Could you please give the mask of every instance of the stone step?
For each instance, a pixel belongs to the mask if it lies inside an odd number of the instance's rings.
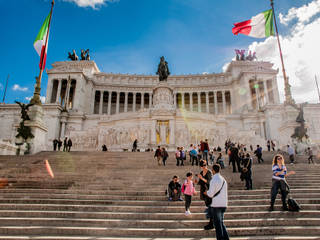
[[[117,195],[132,196],[164,196],[164,190],[160,191],[134,191],[125,189],[125,188],[120,191],[118,190],[105,190],[103,191],[87,189],[71,189],[73,188],[67,190],[63,189],[31,189],[33,188],[26,189],[7,188],[5,189],[0,189],[0,196],[8,194],[43,194],[46,192],[50,191],[51,194],[61,195],[65,195],[92,196]],[[243,190],[228,189],[228,196],[237,195],[263,195],[270,194],[270,188],[265,188],[263,189]],[[314,194],[320,193],[320,187],[316,187],[312,188],[296,188],[298,189],[291,188],[291,194],[309,194],[316,193]]]
[[[159,228],[118,228],[96,227],[80,227],[46,226],[0,226],[0,235],[53,235],[61,234],[66,235],[75,235],[79,236],[84,235],[94,236],[125,237],[155,237],[153,236],[162,237],[177,238],[184,237],[214,237],[214,231],[205,231],[201,228],[175,228],[171,229]],[[320,230],[320,226],[272,226],[270,227],[232,227],[228,228],[228,232],[232,238],[232,236],[252,236],[264,234],[265,235],[297,235],[301,234],[302,227],[305,236],[314,236],[318,234]]]
[[[105,200],[71,199],[41,199],[31,198],[26,196],[20,199],[10,198],[0,199],[0,204],[4,203],[17,204],[42,204],[79,205],[108,205],[131,206],[139,206],[143,205],[147,206],[149,201],[162,201],[166,199],[165,197],[145,197],[141,200],[137,199],[131,200],[133,201],[127,200],[129,201],[115,199]],[[239,205],[243,206],[244,205],[255,205],[268,204],[271,199],[266,196],[262,199],[240,199],[229,200],[228,203],[229,206]],[[320,198],[305,198],[305,196],[302,198],[294,198],[300,204],[315,204],[320,205]],[[167,202],[164,207],[169,206],[178,205],[183,206],[185,202],[181,201],[180,203],[170,204]],[[280,199],[275,200],[280,202]]]
[[[184,205],[182,204],[179,206],[149,206],[141,205],[143,206],[121,205],[85,205],[51,204],[47,204],[43,203],[37,204],[17,204],[8,203],[6,204],[0,204],[0,210],[36,210],[59,211],[88,211],[111,212],[131,212],[131,214],[140,213],[180,213],[184,212]],[[237,205],[229,206],[228,209],[229,212],[258,211],[268,210],[269,204],[267,201],[263,204],[259,205]],[[309,204],[301,203],[302,210],[320,210],[320,204]],[[197,206],[191,205],[191,211],[201,213],[203,213],[205,206]],[[281,201],[277,199],[276,204],[280,206]]]
[[[120,195],[116,194],[108,195],[87,195],[65,194],[51,194],[27,193],[23,194],[19,193],[18,194],[12,193],[5,193],[0,196],[0,202],[10,201],[24,199],[34,200],[38,201],[51,200],[55,201],[60,200],[66,200],[70,201],[74,200],[83,201],[107,201],[114,200],[135,201],[139,201],[150,202],[150,200],[158,204],[162,204],[169,205],[167,201],[167,195],[163,194],[166,193],[163,191],[161,196],[157,195],[157,196],[148,195],[142,196]],[[270,194],[266,194],[246,195],[228,195],[228,200],[261,200],[270,198]],[[306,197],[306,193],[292,193],[289,195],[295,199],[302,199]],[[313,193],[308,193],[308,197],[311,199],[320,199],[320,192]],[[198,195],[192,197],[193,203],[200,199],[199,193]],[[169,203],[172,204],[176,204],[176,202],[174,201]],[[183,195],[182,193],[182,198],[184,198]]]
[[[24,236],[0,236],[0,239],[9,240],[31,240],[29,239],[38,240],[94,240],[149,240],[178,240],[176,239],[183,240],[212,240],[213,238],[212,237],[208,238],[197,237],[185,238],[181,237],[177,238],[162,238],[154,237],[150,238],[132,237],[110,237],[88,236],[61,236],[63,235],[55,236],[49,236],[45,235],[41,236],[28,236],[22,235]],[[242,237],[233,237],[232,240],[320,240],[320,237],[316,236],[306,236],[302,235],[290,236],[291,235],[285,236],[276,236],[270,235],[272,236],[264,236]]]
[[[90,211],[70,211],[56,210],[58,211],[38,210],[31,209],[29,210],[0,210],[0,215],[3,217],[12,217],[39,218],[78,218],[83,219],[87,218],[92,219],[122,219],[129,220],[127,219],[138,220],[175,220],[179,221],[189,219],[184,216],[183,211],[176,213],[141,213],[121,212]],[[225,215],[225,219],[244,219],[267,218],[312,218],[319,219],[320,214],[320,210],[303,210],[299,212],[285,212],[281,211],[280,205],[275,205],[275,211],[271,212],[267,211],[267,205],[264,211],[253,211],[233,212],[228,209]],[[192,220],[205,220],[205,216],[203,212],[192,212]]]
[[[175,220],[149,220],[106,219],[65,218],[49,218],[45,217],[39,218],[7,217],[0,217],[0,226],[40,226],[38,225],[47,226],[71,226],[76,227],[80,226],[85,227],[92,227],[96,226],[112,228],[164,228],[168,229],[179,228],[201,228],[207,224],[209,220],[193,220],[191,215],[190,217],[186,217],[186,220],[177,221]],[[287,218],[283,217],[281,218],[270,218],[266,219],[264,218],[254,219],[256,218],[248,219],[226,219],[225,222],[226,227],[249,227],[258,226],[256,227],[265,226],[273,226],[276,221],[278,226],[293,226],[297,225],[302,226],[320,226],[320,218]]]

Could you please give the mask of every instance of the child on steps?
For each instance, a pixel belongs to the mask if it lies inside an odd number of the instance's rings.
[[[182,188],[185,198],[185,214],[186,216],[190,216],[191,214],[190,209],[189,211],[191,204],[193,194],[194,195],[196,195],[196,193],[193,181],[193,176],[192,172],[188,172],[186,175],[187,178],[184,183]]]

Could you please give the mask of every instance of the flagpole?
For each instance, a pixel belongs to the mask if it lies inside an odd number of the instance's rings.
[[[41,105],[40,95],[41,85],[41,81],[43,73],[44,67],[43,69],[41,66],[39,75],[40,76],[36,77],[36,82],[35,89],[33,97],[30,102],[36,105]],[[51,4],[51,8],[49,21],[48,26],[48,30],[46,34],[46,38],[45,47],[44,46],[45,51],[47,51],[48,37],[49,37],[50,27],[52,15],[54,4],[54,0],[52,0]],[[40,63],[42,66],[43,62],[44,58],[43,58],[41,63]]]
[[[316,74],[315,76],[315,80],[318,92],[319,102],[320,104],[320,93],[318,84]]]
[[[7,88],[9,77],[10,76],[8,73],[8,77],[7,77],[5,89],[3,97],[3,101],[1,102],[5,103],[5,100]]]
[[[271,5],[273,13],[273,16],[275,27],[277,38],[278,45],[279,49],[281,62],[282,66],[282,70],[284,79],[285,95],[285,104],[295,104],[293,97],[292,99],[291,90],[291,86],[290,86],[288,78],[287,78],[285,69],[284,64],[282,51],[281,47],[280,42],[278,31],[275,14],[274,7],[274,5],[273,0],[269,0],[271,1]]]

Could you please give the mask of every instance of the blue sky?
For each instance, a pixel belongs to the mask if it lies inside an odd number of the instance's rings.
[[[160,55],[166,56],[172,74],[181,74],[210,72],[221,72],[224,65],[234,57],[234,49],[257,49],[258,59],[274,61],[278,67],[277,56],[267,50],[276,43],[271,40],[249,38],[245,36],[233,36],[231,31],[233,23],[246,20],[259,13],[270,8],[270,0],[227,0],[223,1],[213,0],[121,0],[110,2],[106,0],[56,0],[54,10],[50,35],[46,69],[50,69],[53,62],[67,60],[67,53],[75,48],[80,56],[80,49],[90,49],[91,57],[103,72],[147,74],[155,74]],[[2,100],[5,83],[8,73],[10,76],[6,99],[6,103],[11,103],[15,100],[24,101],[33,94],[35,78],[39,73],[38,63],[39,57],[33,47],[33,42],[42,24],[50,9],[50,0],[0,0],[0,26],[2,33],[0,39],[1,51],[0,66],[0,102]],[[317,10],[309,4],[320,4],[320,0],[276,0],[275,5],[280,32],[283,36],[284,43],[293,41],[302,23],[303,31],[308,27],[318,28],[320,6]],[[293,88],[294,97],[301,101],[307,97],[300,94],[303,86],[302,79],[308,78],[310,85],[307,101],[316,101],[317,97],[314,90],[312,76],[318,74],[311,63],[305,62],[306,67],[297,71],[297,67],[293,64],[302,64],[288,61],[288,69],[294,69],[289,74]],[[288,49],[284,49],[286,58],[295,58],[300,57],[292,54],[299,45],[293,45]],[[41,94],[45,96],[48,75],[44,74]],[[300,15],[311,17],[306,21]],[[316,55],[314,48],[310,53]],[[94,2],[106,2],[101,5]],[[279,19],[280,12],[284,18]],[[308,10],[303,13],[303,7]],[[315,40],[320,37],[316,35]]]

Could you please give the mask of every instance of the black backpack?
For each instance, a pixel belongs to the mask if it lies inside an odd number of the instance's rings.
[[[287,203],[288,203],[288,207],[289,211],[291,211],[298,212],[301,208],[297,201],[290,197],[289,196]]]

